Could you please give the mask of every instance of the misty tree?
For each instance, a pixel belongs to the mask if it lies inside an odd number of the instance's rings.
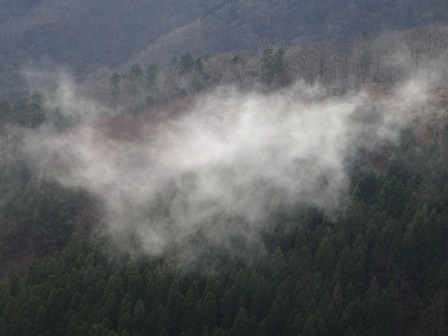
[[[348,45],[348,43],[338,46],[335,50],[334,61],[335,68],[334,69],[335,75],[334,82],[334,88],[336,93],[340,92],[344,92],[353,86],[354,78],[354,73],[352,65],[351,54],[351,46]]]
[[[415,72],[419,71],[421,67],[422,58],[424,50],[423,43],[424,45],[424,35],[420,29],[414,29],[416,30],[408,31],[405,36],[406,45],[410,53],[412,61],[412,66]]]
[[[155,106],[157,102],[157,97],[158,93],[157,86],[157,81],[159,73],[159,69],[158,65],[154,63],[150,63],[147,68],[144,80],[145,82],[146,96],[147,94],[146,100],[146,104],[149,106]]]
[[[275,86],[283,86],[286,84],[284,74],[285,74],[286,66],[284,60],[285,48],[281,47],[274,53],[273,47],[268,47],[263,50],[261,57],[261,62],[260,77],[262,81],[270,87]]]
[[[131,111],[134,115],[138,115],[143,111],[144,105],[144,74],[139,64],[134,64],[131,68],[128,75],[126,76],[127,82],[128,88],[127,86],[128,94],[128,104]]]
[[[178,94],[179,89],[178,88],[179,79],[181,74],[179,63],[177,57],[173,57],[173,58],[167,67],[163,70],[162,85],[162,90],[164,95],[165,101],[169,102],[175,98]]]
[[[110,87],[109,89],[110,95],[112,98],[112,104],[113,108],[116,108],[117,106],[118,97],[120,96],[120,86],[121,76],[116,72],[115,72],[110,79]]]
[[[144,74],[139,64],[134,64],[131,68],[127,77],[129,81],[132,85],[132,90],[136,91],[141,88],[142,85],[144,80]]]
[[[190,96],[204,89],[206,85],[205,83],[204,60],[208,57],[199,57],[196,59],[193,58],[190,53],[188,53],[181,56],[178,63],[180,74],[182,80],[178,84],[179,89],[179,93],[181,96],[186,95]]]
[[[423,70],[426,72],[428,79],[430,79],[432,70],[440,70],[437,63],[446,55],[446,51],[448,47],[448,27],[443,25],[433,25],[412,30],[406,33],[406,44],[411,55],[414,68],[416,72]]]
[[[223,54],[205,59],[204,62],[204,77],[208,86],[211,86],[219,84],[233,85],[234,84],[241,88],[247,88],[252,87],[257,77],[260,66],[258,61],[245,54]]]
[[[138,81],[142,81],[144,75],[142,70],[139,64],[137,63],[132,66],[129,72],[129,78],[132,80]]]
[[[199,72],[203,72],[204,68],[204,61],[206,61],[209,57],[207,54],[206,56],[200,57],[198,57],[195,61],[195,70]]]
[[[232,82],[236,83],[237,81],[235,77],[230,75],[230,66],[231,60],[229,59],[229,55],[217,55],[207,59],[203,63],[203,71],[206,78],[209,86],[218,85],[216,84],[223,83]]]
[[[373,51],[372,78],[377,84],[382,83],[388,83],[394,85],[398,82],[404,80],[406,76],[410,71],[411,66],[410,62],[409,53],[405,42],[403,33],[389,33],[380,36],[373,41],[372,46]]]
[[[305,48],[301,48],[296,50],[296,54],[291,57],[296,61],[296,63],[298,70],[296,73],[298,78],[303,78],[307,83],[311,84],[315,81],[316,75],[314,69],[314,64],[311,59],[308,55],[308,50]]]
[[[45,121],[46,117],[43,105],[43,98],[41,94],[39,93],[34,93],[31,99],[30,108],[30,127],[34,128],[39,126]]]
[[[181,75],[182,74],[188,73],[194,70],[195,66],[195,61],[193,57],[192,57],[190,53],[187,53],[182,55],[181,56],[178,63]]]
[[[316,82],[322,84],[329,84],[334,81],[335,71],[335,49],[331,44],[327,42],[315,43],[302,48],[298,52],[297,61],[300,71],[300,76],[305,79],[306,82],[311,84]],[[327,74],[333,74],[332,78],[327,76]]]
[[[30,107],[30,103],[28,98],[24,97],[21,97],[16,103],[13,107],[12,120],[21,126],[25,126],[26,127],[30,125],[30,113],[31,115]]]
[[[150,63],[147,68],[145,76],[145,79],[146,87],[149,89],[153,88],[156,84],[157,77],[159,69],[158,65],[154,63]]]
[[[0,100],[0,128],[2,143],[2,149],[5,145],[5,141],[7,138],[6,130],[5,126],[6,124],[9,120],[11,116],[11,111],[12,111],[11,107],[8,102],[8,101],[4,100]]]
[[[448,27],[444,25],[435,25],[427,27],[421,29],[424,36],[423,42],[424,42],[424,50],[426,62],[425,66],[427,67],[428,71],[428,79],[431,76],[430,69],[433,66],[437,65],[436,62],[440,60],[445,55],[448,48]]]
[[[195,64],[194,68],[195,68],[193,81],[193,85],[195,92],[197,92],[201,91],[206,88],[208,79],[205,72],[204,73],[205,67],[205,63],[209,57],[210,56],[202,56],[204,57],[199,57],[195,60]]]
[[[171,60],[170,64],[161,71],[160,76],[161,91],[164,96],[164,100],[168,102],[176,98],[194,95],[196,93],[204,89],[209,84],[210,77],[208,76],[212,67],[211,67],[207,57],[200,57],[195,59],[188,53],[183,55],[179,59],[175,57]]]
[[[357,85],[366,83],[371,69],[373,52],[372,54],[372,40],[367,33],[363,32],[361,36],[354,39],[353,44],[353,53],[355,64],[356,73]]]

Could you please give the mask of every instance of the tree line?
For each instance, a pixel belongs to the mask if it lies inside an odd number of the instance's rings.
[[[434,25],[398,32],[390,32],[374,37],[364,33],[343,44],[326,41],[313,42],[298,46],[294,45],[286,47],[269,46],[256,53],[236,52],[215,55],[194,57],[189,53],[173,58],[165,67],[151,62],[145,69],[135,63],[126,74],[116,72],[110,77],[110,81],[97,84],[94,89],[96,98],[113,108],[125,110],[139,114],[152,108],[166,104],[181,97],[192,96],[220,85],[234,85],[243,90],[277,90],[301,80],[311,85],[319,85],[330,94],[339,94],[359,89],[372,84],[381,85],[396,86],[410,78],[417,76],[446,83],[447,75],[444,65],[447,61],[448,35],[448,26],[440,25]]]
[[[113,72],[108,80],[85,84],[84,92],[109,108],[136,116],[166,105],[180,98],[193,96],[221,85],[237,86],[242,91],[260,90],[265,92],[281,89],[298,81],[303,81],[310,85],[318,85],[330,95],[338,95],[368,87],[372,85],[391,87],[397,86],[411,78],[417,77],[445,84],[448,77],[446,70],[448,43],[448,25],[432,25],[399,32],[390,32],[374,37],[363,33],[345,43],[326,41],[311,42],[304,45],[280,46],[268,46],[256,53],[244,52],[232,52],[211,56],[207,55],[195,56],[188,52],[178,57],[173,57],[167,65],[151,63],[144,67],[137,63],[124,73]],[[56,120],[61,126],[68,122],[56,111],[50,111],[46,108],[45,97],[54,93],[55,89],[51,87],[34,93],[32,97],[19,98],[12,106],[6,99],[0,100],[0,130],[5,134],[5,124],[10,122],[27,127],[38,127],[48,119]]]

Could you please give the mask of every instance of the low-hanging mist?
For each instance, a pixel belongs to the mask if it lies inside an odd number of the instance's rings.
[[[411,80],[389,94],[382,96],[360,92],[338,97],[326,96],[319,87],[309,87],[301,83],[282,91],[268,94],[238,92],[235,88],[221,88],[203,95],[181,113],[160,118],[140,118],[138,131],[128,130],[129,136],[119,137],[110,128],[101,126],[105,111],[95,120],[90,116],[65,133],[50,131],[48,127],[28,133],[24,150],[36,171],[67,186],[84,187],[103,201],[108,232],[125,248],[142,251],[151,255],[162,255],[173,249],[184,255],[194,255],[199,241],[217,249],[231,251],[235,240],[249,248],[254,242],[259,242],[259,230],[269,228],[272,213],[293,211],[296,207],[311,206],[319,208],[331,219],[348,196],[350,168],[360,151],[378,149],[385,144],[398,141],[401,131],[420,116],[430,113],[425,110],[427,95],[425,82]],[[64,91],[70,102],[63,100],[62,110],[69,104],[69,113],[83,116],[88,102],[84,99],[79,106],[73,96]]]

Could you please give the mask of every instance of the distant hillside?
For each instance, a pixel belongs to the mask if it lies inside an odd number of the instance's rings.
[[[18,81],[18,71],[25,65],[33,63],[50,67],[56,64],[63,64],[72,69],[75,74],[82,76],[94,71],[102,66],[117,66],[130,58],[138,50],[153,42],[160,36],[199,17],[201,13],[200,1],[182,1],[178,0],[166,1],[157,0],[153,1],[136,0],[131,2],[103,0],[92,1],[82,0],[61,0],[23,1],[1,0],[0,5],[0,88],[0,96],[9,96],[23,90],[22,83]]]
[[[318,39],[344,40],[365,31],[373,35],[384,30],[408,28],[429,23],[445,22],[448,15],[446,2],[435,0],[426,2],[411,0],[396,1],[386,0],[359,0],[355,1],[337,0],[281,0],[277,1],[259,0],[226,0],[222,1],[188,0],[151,1],[135,0],[131,2],[104,0],[91,1],[83,0],[0,0],[0,93],[2,97],[14,98],[26,92],[26,88],[18,73],[27,64],[50,67],[61,64],[67,66],[80,78],[103,67],[115,68],[136,62],[168,62],[173,56],[188,52],[195,54],[215,53],[239,49],[254,50],[270,44],[296,44]]]
[[[157,61],[166,58],[166,54],[182,51],[188,51],[195,54],[200,53],[260,48],[269,44],[281,44],[285,45],[300,44],[315,40],[343,41],[365,32],[373,36],[386,30],[401,30],[438,22],[445,22],[448,17],[447,4],[437,0],[425,2],[408,0],[401,1],[379,0],[338,1],[324,0],[281,0],[277,1],[263,0],[225,0],[205,11],[200,20],[172,31],[160,37],[156,42],[149,45],[136,59],[142,62],[150,60]]]

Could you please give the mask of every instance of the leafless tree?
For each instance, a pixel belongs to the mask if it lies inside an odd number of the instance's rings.
[[[398,82],[403,80],[410,71],[412,64],[410,54],[403,39],[403,33],[395,32],[382,35],[375,39],[372,44],[372,75],[373,79],[377,84],[384,83],[394,85]]]
[[[334,64],[334,85],[333,89],[337,92],[345,92],[353,86],[354,82],[354,73],[352,70],[353,68],[351,64],[351,51],[349,45],[341,45],[335,49]]]
[[[367,80],[370,74],[373,61],[372,44],[372,40],[365,32],[361,36],[354,39],[352,44],[353,48],[353,57],[356,74],[357,85],[366,83]]]
[[[326,84],[330,82],[335,69],[335,58],[336,54],[335,49],[330,43],[326,42],[316,43],[294,50],[294,52],[296,59],[295,61],[299,76],[304,79],[307,83],[311,84],[315,83]]]
[[[409,31],[406,35],[406,43],[411,54],[414,68],[417,73],[421,70],[425,70],[429,79],[432,72],[436,67],[444,55],[445,57],[448,47],[448,26],[444,25],[432,25]]]

